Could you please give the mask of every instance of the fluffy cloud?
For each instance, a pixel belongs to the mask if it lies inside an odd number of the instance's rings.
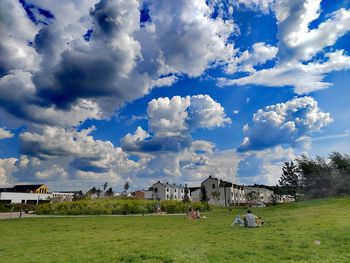
[[[0,185],[3,186],[9,186],[14,183],[14,179],[12,176],[13,173],[17,170],[16,165],[17,159],[15,158],[6,158],[4,159],[0,159]]]
[[[296,94],[303,94],[329,87],[332,84],[322,81],[328,73],[335,71],[350,69],[350,57],[345,54],[344,50],[326,51],[326,48],[334,45],[338,39],[350,31],[350,11],[342,8],[331,13],[326,20],[322,22],[315,28],[310,28],[310,24],[314,21],[319,18],[321,10],[320,5],[321,0],[310,1],[302,0],[296,1],[277,1],[274,8],[278,24],[278,50],[277,57],[278,63],[273,67],[253,72],[248,76],[236,79],[219,78],[218,86],[239,85],[246,85],[250,84],[272,86],[270,87],[287,86],[294,86]],[[233,70],[236,66],[233,62]],[[230,64],[227,69],[230,71]]]
[[[302,97],[293,99],[284,103],[268,106],[263,109],[259,109],[253,116],[253,123],[251,126],[245,125],[243,130],[246,136],[238,150],[241,151],[254,150],[268,148],[280,144],[287,144],[292,145],[299,142],[306,136],[319,131],[333,121],[329,113],[322,112],[318,106],[317,102],[312,97]]]
[[[261,184],[274,185],[278,183],[278,179],[280,178],[283,165],[285,161],[289,161],[294,160],[297,156],[293,148],[284,148],[280,146],[275,147],[270,149],[266,149],[261,151],[251,151],[243,154],[238,164],[237,175],[238,180],[242,183],[247,184]]]
[[[233,22],[229,20],[224,21],[221,17],[211,18],[211,8],[203,1],[184,1],[171,4],[158,1],[143,3],[137,0],[127,1],[71,1],[65,0],[58,3],[47,1],[30,0],[21,2],[3,1],[0,9],[7,11],[1,15],[1,35],[4,39],[1,44],[0,69],[0,105],[5,111],[21,120],[31,123],[53,125],[52,120],[57,119],[61,120],[55,125],[66,126],[74,126],[87,119],[98,119],[110,117],[116,109],[126,102],[143,96],[155,87],[172,85],[180,75],[199,76],[211,65],[230,57],[233,51],[232,45],[228,43],[228,38],[234,30]],[[148,22],[140,21],[140,10],[147,7],[150,18]],[[10,92],[15,90],[14,97]],[[39,10],[46,10],[45,14]]]
[[[254,10],[261,11],[266,14],[267,13],[272,10],[275,0],[233,0],[232,3],[235,6],[239,7],[243,7],[248,8]]]
[[[200,128],[209,128],[220,127],[231,122],[229,118],[227,118],[223,108],[220,104],[207,95],[196,95],[192,96],[187,96],[183,98],[176,96],[171,99],[167,98],[162,98],[154,99],[149,103],[147,111],[150,130],[155,133],[155,135],[160,137],[165,136],[170,136],[179,135]]]
[[[12,133],[8,131],[3,128],[0,127],[0,139],[4,139],[11,138],[15,135],[13,134]]]
[[[322,81],[328,72],[350,69],[350,57],[345,55],[343,50],[339,50],[334,52],[326,54],[324,62],[311,62],[307,64],[297,63],[291,63],[280,65],[276,67],[268,69],[263,69],[254,73],[251,75],[238,79],[232,79],[218,78],[218,86],[237,85],[246,85],[250,84],[263,85],[272,87],[281,86],[294,86],[296,94],[302,94],[326,88],[333,84]]]
[[[321,51],[326,47],[331,46],[342,36],[350,31],[350,11],[342,8],[332,13],[327,20],[319,24],[317,28],[313,29],[310,29],[310,23],[317,19],[320,15],[321,8],[320,6],[321,0],[309,1],[300,0],[294,1],[284,1],[277,1],[275,8],[278,24],[279,54],[279,58],[282,62],[294,60],[297,61],[306,61],[310,59],[316,54]]]
[[[213,143],[205,141],[193,141],[192,146],[184,149],[178,152],[160,152],[152,155],[144,169],[139,170],[136,174],[137,181],[141,188],[147,185],[149,185],[156,180],[160,180],[175,183],[185,183],[191,185],[198,185],[210,175],[219,177],[227,180],[236,182],[236,175],[237,167],[241,157],[234,151],[217,151]]]
[[[170,99],[168,97],[155,99],[149,102],[147,110],[148,122],[149,129],[153,136],[139,127],[137,129],[134,134],[128,134],[120,140],[123,149],[129,151],[151,152],[158,151],[172,151],[177,152],[183,149],[191,146],[192,139],[190,133],[199,128],[211,128],[224,126],[232,121],[226,115],[222,106],[207,95],[195,95],[193,96],[187,96],[183,98],[176,96]]]
[[[227,73],[234,73],[238,71],[247,72],[251,72],[251,73],[256,71],[254,67],[258,65],[261,65],[268,61],[272,59],[276,56],[278,50],[275,46],[267,45],[264,43],[260,42],[254,44],[251,52],[245,51],[240,55],[230,59],[225,69]]]
[[[232,55],[234,51],[232,45],[228,43],[228,38],[235,31],[235,26],[231,20],[223,20],[220,16],[215,19],[211,18],[212,10],[205,1],[199,0],[188,1],[184,0],[173,2],[158,0],[144,2],[149,4],[144,7],[148,12],[149,18],[140,32],[137,32],[136,37],[142,45],[143,62],[140,66],[151,75],[156,74],[182,73],[192,76],[198,76],[202,74],[209,64],[218,61],[225,60]]]
[[[137,170],[139,164],[129,159],[120,147],[115,147],[111,142],[96,140],[89,134],[95,129],[93,128],[79,131],[53,127],[45,127],[41,133],[24,132],[20,135],[22,143],[22,153],[28,156],[37,158],[41,160],[39,164],[42,168],[47,163],[61,163],[61,166],[52,166],[48,169],[44,169],[35,175],[39,178],[48,178],[59,175],[66,177],[68,172],[75,174],[79,171],[84,172],[89,172],[89,178],[93,173],[96,179],[103,178],[102,174],[112,174],[117,178],[128,173],[129,168]]]

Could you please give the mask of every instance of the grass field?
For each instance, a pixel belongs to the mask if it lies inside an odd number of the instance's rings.
[[[109,216],[79,218],[75,217],[67,218],[31,218],[0,221],[0,262],[8,263],[25,262],[208,262],[349,262],[350,256],[350,198],[322,199],[253,210],[254,213],[263,217],[266,223],[263,227],[255,229],[248,229],[241,227],[230,227],[231,222],[237,213],[243,214],[245,210],[218,210],[206,213],[207,219],[196,221],[190,221],[181,216],[107,217]],[[321,240],[321,245],[314,244],[314,240]]]

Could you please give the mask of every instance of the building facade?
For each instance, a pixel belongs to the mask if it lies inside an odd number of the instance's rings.
[[[52,198],[52,194],[44,193],[31,193],[11,192],[0,192],[0,202],[3,203],[23,203],[38,204],[46,202],[50,202]]]
[[[231,206],[235,206],[243,204],[247,201],[245,201],[244,186],[238,185],[210,176],[200,184],[205,187],[209,200],[209,204],[217,205],[226,207]],[[200,195],[200,191],[198,194]]]
[[[158,182],[154,184],[151,188],[152,193],[151,194],[151,199],[164,200],[183,200],[185,194],[184,193],[185,187],[181,185],[162,183],[159,180]],[[190,191],[188,194],[189,198],[190,196]],[[149,196],[147,193],[147,197]]]

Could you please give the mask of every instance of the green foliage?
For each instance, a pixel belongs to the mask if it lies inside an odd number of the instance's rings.
[[[124,190],[125,192],[128,191],[128,190],[130,187],[129,181],[128,183],[127,181],[124,185]]]
[[[36,210],[37,205],[35,204],[24,204],[20,203],[16,204],[8,203],[6,204],[0,203],[0,212],[11,212],[11,211],[15,212],[29,210],[27,211],[32,211]]]
[[[200,190],[200,199],[202,203],[207,203],[209,201],[209,197],[208,197],[206,189],[204,185],[201,185]]]
[[[186,203],[190,202],[190,199],[188,193],[189,195],[189,190],[187,185],[185,185],[184,192],[183,202]]]
[[[279,181],[280,191],[282,194],[287,195],[293,196],[296,201],[297,194],[301,191],[301,185],[299,177],[299,172],[298,168],[294,163],[293,161],[290,162],[284,162],[284,165],[282,169],[282,173],[281,177]]]
[[[304,194],[306,198],[311,198],[330,197],[350,194],[350,156],[335,152],[330,155],[328,160],[318,156],[315,159],[311,159],[304,155],[297,159],[298,166],[301,176]]]
[[[125,199],[103,198],[105,199],[94,199],[69,202],[53,203],[42,204],[37,207],[37,213],[40,214],[65,215],[106,215],[113,214],[117,215],[136,214],[152,213],[156,211],[157,200]],[[201,211],[209,210],[209,206],[199,203],[194,203],[186,204],[180,201],[170,200],[161,201],[161,210],[168,213],[183,213],[187,211],[190,206]]]

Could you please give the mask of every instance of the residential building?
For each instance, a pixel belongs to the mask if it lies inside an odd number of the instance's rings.
[[[59,202],[60,201],[73,201],[74,198],[78,197],[82,197],[83,195],[82,191],[56,191],[52,192],[52,197],[53,201]]]
[[[190,197],[191,195],[191,201],[195,202],[199,202],[201,201],[200,194],[200,187],[189,187]]]
[[[210,176],[200,184],[205,186],[209,200],[209,204],[217,205],[226,207],[239,205],[245,203],[244,187],[239,185],[234,184],[211,176]]]
[[[152,192],[152,199],[165,200],[182,200],[184,197],[184,191],[185,187],[181,185],[172,184],[166,183],[161,183],[159,180],[157,183],[153,184],[152,188],[151,186]],[[190,194],[189,192],[189,196],[190,198]]]

